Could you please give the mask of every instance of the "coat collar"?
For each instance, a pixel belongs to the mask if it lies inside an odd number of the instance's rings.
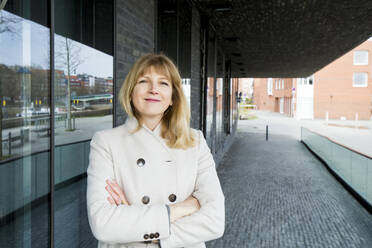
[[[161,121],[156,127],[154,130],[149,129],[145,124],[142,124],[142,129],[147,130],[145,131],[149,133],[152,135],[158,137],[156,138],[161,138],[160,131],[161,133]],[[132,131],[137,128],[138,124],[138,120],[133,116],[128,116],[128,117],[125,124],[128,127],[129,131]]]
[[[141,130],[137,131],[140,132],[144,132],[149,134],[157,140],[164,148],[169,154],[171,157],[173,161],[174,159],[171,150],[167,145],[165,141],[161,136],[161,121],[153,131],[147,127],[143,123]],[[135,117],[131,116],[128,116],[125,126],[127,126],[129,132],[135,130],[138,125],[138,121]]]

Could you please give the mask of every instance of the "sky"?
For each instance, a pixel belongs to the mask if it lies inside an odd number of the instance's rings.
[[[4,17],[16,20],[16,23],[9,24],[9,26],[13,32],[4,32],[0,33],[0,64],[5,64],[8,66],[18,65],[23,66],[38,66],[48,70],[49,66],[49,29],[37,23],[21,18],[6,11],[2,10],[1,13]],[[76,74],[84,73],[99,77],[113,77],[113,57],[100,51],[75,41],[72,41],[74,47],[80,47],[80,57],[83,61],[77,69]],[[55,34],[55,51],[60,50],[59,45],[63,43],[65,37]],[[61,67],[61,64],[56,62],[55,69],[64,69],[67,74],[67,69]]]

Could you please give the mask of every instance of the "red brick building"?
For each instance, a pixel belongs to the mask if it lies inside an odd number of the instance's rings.
[[[254,87],[253,96],[253,101],[259,110],[264,110],[281,113],[285,114],[289,116],[293,116],[293,107],[292,105],[293,97],[292,93],[293,83],[291,78],[255,78],[253,82],[253,89]]]
[[[307,78],[286,79],[276,78],[255,78],[253,83],[254,87],[254,102],[258,109],[281,113],[301,119],[309,119],[318,118],[323,119],[328,116],[329,119],[366,120],[371,119],[372,105],[372,40],[368,40]]]

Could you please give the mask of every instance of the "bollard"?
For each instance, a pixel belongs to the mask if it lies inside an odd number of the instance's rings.
[[[358,113],[356,113],[355,116],[355,128],[358,128]]]
[[[8,147],[9,151],[8,152],[10,156],[11,154],[11,132],[9,132],[8,135]]]
[[[266,141],[268,141],[268,125],[266,125]]]

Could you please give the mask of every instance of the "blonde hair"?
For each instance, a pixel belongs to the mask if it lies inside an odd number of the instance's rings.
[[[165,139],[167,144],[171,148],[187,149],[196,145],[196,140],[190,127],[190,110],[185,96],[183,92],[181,78],[177,68],[171,60],[167,56],[160,54],[147,54],[138,59],[129,72],[119,92],[119,100],[122,106],[129,116],[135,117],[138,121],[138,127],[132,132],[134,133],[141,129],[140,117],[139,114],[134,107],[131,98],[132,92],[139,78],[144,75],[145,72],[152,67],[160,74],[164,75],[171,81],[172,89],[172,104],[164,113],[161,122],[161,137]]]

